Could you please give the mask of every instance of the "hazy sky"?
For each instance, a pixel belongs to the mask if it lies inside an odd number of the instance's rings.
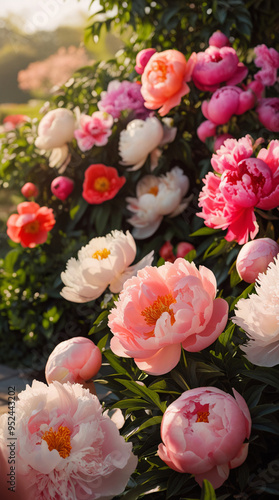
[[[51,30],[62,24],[69,24],[73,25],[78,24],[82,21],[84,14],[89,16],[95,12],[98,8],[98,1],[94,0],[94,4],[89,11],[90,0],[4,0],[0,0],[0,17],[5,17],[9,16],[17,24],[28,33],[31,33],[38,30]]]

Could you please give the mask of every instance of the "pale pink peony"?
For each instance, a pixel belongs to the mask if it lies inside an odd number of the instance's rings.
[[[203,52],[196,53],[196,63],[193,70],[192,77],[194,83],[198,89],[205,90],[213,92],[219,88],[220,84],[224,83],[227,85],[235,85],[240,82],[246,77],[248,70],[239,60],[235,50],[231,47],[223,47],[219,48],[215,46],[211,46]]]
[[[159,457],[171,468],[182,473],[194,474],[196,480],[201,487],[204,479],[209,480],[215,489],[220,487],[228,478],[230,470],[241,465],[247,457],[249,444],[243,442],[250,437],[251,427],[251,418],[248,407],[243,397],[233,389],[234,397],[215,387],[203,387],[189,390],[185,392],[166,409],[161,425],[161,436],[163,443],[159,444],[158,453]]]
[[[59,199],[63,201],[71,194],[74,188],[74,184],[73,180],[67,177],[63,176],[59,176],[54,179],[51,184],[51,192]]]
[[[274,97],[272,98],[264,98],[260,100],[256,109],[258,116],[260,122],[264,125],[267,130],[274,132],[279,132],[279,98]]]
[[[111,419],[102,413],[102,408],[97,398],[79,384],[61,384],[55,381],[49,386],[37,381],[33,381],[32,387],[28,386],[20,394],[15,406],[16,465],[17,479],[22,482],[31,498],[38,500],[95,500],[109,500],[123,492],[130,477],[136,467],[137,459],[132,452],[132,443],[126,443]],[[7,447],[8,437],[8,414],[4,414],[0,420],[0,446],[7,460],[9,451]]]
[[[128,203],[127,207],[134,215],[127,220],[134,226],[133,236],[138,239],[144,239],[154,234],[160,225],[164,216],[174,217],[182,212],[188,205],[192,197],[184,198],[189,188],[189,179],[179,167],[175,167],[164,176],[158,177],[152,175],[148,175],[142,178],[138,183],[136,189],[137,198],[129,197],[125,199]]]
[[[92,377],[96,376],[102,364],[102,357],[101,352],[97,346],[90,339],[82,337],[75,337],[59,343],[51,353],[46,364],[45,371],[45,376],[48,384],[56,380],[61,383],[82,383],[92,379]]]
[[[139,52],[136,57],[136,64],[135,69],[138,74],[142,74],[146,65],[150,58],[155,52],[156,54],[156,50],[152,48],[147,48],[149,49],[144,49]]]
[[[205,117],[215,125],[219,125],[227,123],[233,115],[240,115],[253,108],[256,101],[256,95],[250,90],[245,91],[235,86],[226,86],[216,90],[209,101],[203,101],[202,106],[202,111]]]
[[[77,140],[77,143],[81,151],[85,152],[91,149],[94,145],[98,146],[102,146],[107,145],[108,139],[112,132],[111,130],[114,121],[112,116],[105,112],[100,111],[96,111],[90,116],[83,114],[80,115],[79,120],[79,129],[75,130],[74,135]]]
[[[202,142],[205,142],[207,138],[214,136],[215,136],[216,132],[216,124],[211,122],[210,120],[206,120],[202,122],[197,129],[197,134],[199,138]]]
[[[230,46],[230,43],[228,37],[223,33],[219,30],[217,30],[217,31],[213,33],[209,39],[209,44],[210,46],[214,46],[220,48],[221,48],[225,46]]]
[[[255,289],[256,293],[252,294],[247,299],[240,299],[237,303],[235,311],[235,316],[231,320],[242,328],[248,335],[248,340],[246,345],[241,346],[241,348],[250,362],[256,365],[261,366],[271,367],[279,364],[279,291],[278,287],[279,275],[279,260],[277,256],[269,265],[265,273],[260,273],[256,281]]]
[[[273,240],[269,238],[260,238],[253,241],[247,242],[241,249],[237,257],[236,264],[236,268],[239,275],[245,282],[252,283],[255,281],[259,274],[265,272],[270,262],[272,262],[274,257],[279,253],[279,245]]]
[[[156,375],[162,375],[173,369],[179,361],[182,347],[188,352],[197,352],[211,345],[222,332],[226,324],[228,316],[228,304],[224,299],[216,298],[216,280],[214,275],[208,268],[201,266],[198,271],[194,263],[190,263],[179,257],[174,263],[167,262],[158,268],[154,267],[148,267],[138,272],[137,276],[126,281],[115,307],[109,315],[109,326],[114,336],[111,341],[111,348],[114,353],[120,356],[133,358],[138,367],[149,374]]]
[[[146,65],[142,77],[142,86],[141,90],[145,103],[146,108],[153,110],[160,108],[158,112],[161,116],[165,116],[172,108],[180,104],[182,97],[191,90],[187,84],[190,80],[195,62],[195,54],[192,55],[187,63],[184,55],[180,52],[176,50],[167,50],[162,52],[153,54]]]
[[[259,72],[255,74],[255,80],[260,81],[263,85],[268,86],[273,86],[276,82],[278,80],[277,75],[277,71],[279,67],[279,55],[278,51],[273,48],[269,48],[263,44],[255,47],[254,51],[256,55],[254,62],[256,66],[262,68]]]
[[[75,122],[74,114],[68,109],[62,108],[58,108],[48,112],[41,120],[38,127],[38,136],[35,141],[35,145],[40,149],[49,150],[63,146],[74,138]]]
[[[151,113],[146,110],[141,92],[141,85],[136,82],[132,82],[124,80],[121,82],[117,80],[113,80],[108,84],[107,91],[101,92],[101,99],[98,103],[98,107],[100,111],[108,113],[115,119],[120,118],[122,111],[132,111],[135,117],[144,119]]]
[[[131,265],[136,256],[136,245],[134,239],[130,233],[115,230],[103,237],[93,238],[86,246],[81,248],[78,253],[78,259],[70,258],[66,266],[66,271],[61,273],[61,279],[66,286],[62,289],[61,294],[64,298],[70,301],[79,303],[88,302],[97,298],[103,293],[108,286],[112,293],[117,293],[121,291],[124,283],[127,279],[136,274],[138,270],[152,263],[153,257],[153,251],[148,254],[136,264]]]

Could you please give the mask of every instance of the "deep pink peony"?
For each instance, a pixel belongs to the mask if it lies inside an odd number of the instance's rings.
[[[272,98],[264,98],[260,100],[258,105],[256,109],[257,114],[260,121],[268,130],[275,132],[279,132],[279,98],[274,97]]]
[[[279,55],[278,51],[273,48],[269,48],[263,44],[255,47],[254,51],[256,55],[254,62],[256,66],[262,68],[259,72],[255,74],[255,79],[259,81],[266,86],[272,86],[276,83],[277,79],[277,71],[279,67]]]
[[[211,46],[203,52],[196,53],[196,63],[192,75],[193,82],[199,90],[205,90],[213,92],[218,89],[221,83],[226,83],[226,85],[235,85],[243,80],[247,76],[248,70],[239,60],[235,50],[231,47],[223,47],[219,48],[215,46]]]
[[[236,268],[239,275],[245,282],[250,283],[255,282],[260,272],[263,273],[267,270],[268,266],[273,259],[279,252],[279,245],[273,240],[269,238],[260,238],[246,243],[241,249],[237,257],[236,264]]]
[[[230,46],[230,43],[228,37],[223,33],[219,30],[217,30],[217,31],[213,33],[209,39],[209,44],[210,46],[214,46],[220,48],[221,48],[225,46]]]
[[[126,281],[115,307],[109,315],[109,326],[114,336],[111,341],[111,348],[114,353],[120,356],[134,358],[135,362],[140,369],[152,375],[161,375],[167,373],[176,366],[179,361],[181,352],[181,345],[186,351],[195,352],[202,350],[212,344],[222,332],[226,324],[228,316],[228,305],[225,300],[216,297],[216,280],[214,275],[208,268],[201,266],[198,271],[194,263],[190,263],[179,257],[174,263],[167,262],[158,268],[148,266],[138,272],[137,276]]]
[[[90,150],[94,145],[99,146],[103,146],[107,144],[109,136],[112,134],[111,129],[113,125],[113,117],[107,113],[100,111],[96,111],[90,116],[83,114],[81,114],[79,121],[79,129],[75,130],[74,135],[77,141],[80,150],[84,152]]]
[[[240,115],[253,108],[256,101],[256,95],[250,90],[245,91],[235,86],[226,86],[216,90],[209,101],[203,101],[202,106],[202,111],[205,117],[216,125],[219,125],[227,123],[233,115]]]
[[[69,381],[71,383],[82,383],[89,380],[97,374],[102,364],[102,357],[101,352],[97,346],[90,339],[82,337],[75,337],[59,343],[51,353],[46,364],[45,370],[45,374],[48,385],[55,380],[61,383],[65,383]]]
[[[54,179],[51,184],[51,192],[59,199],[63,201],[71,194],[74,188],[74,184],[73,180],[67,177],[63,176],[59,176]]]
[[[156,49],[150,48],[146,49],[144,49],[139,52],[136,57],[136,64],[135,69],[138,74],[142,74],[146,65],[150,58],[155,52],[156,54]]]
[[[216,152],[223,146],[225,141],[228,139],[232,138],[233,140],[233,136],[232,135],[228,133],[224,133],[217,136],[214,142],[214,152]]]
[[[176,50],[167,50],[162,52],[153,54],[144,69],[142,76],[142,86],[141,90],[145,103],[146,108],[153,110],[160,108],[158,112],[161,116],[165,116],[172,108],[180,104],[182,97],[191,90],[187,84],[190,80],[195,62],[195,54],[192,55],[187,63],[184,55],[180,52]]]
[[[214,136],[215,136],[216,132],[216,124],[211,122],[210,120],[205,120],[205,121],[201,123],[197,129],[197,134],[199,138],[202,142],[205,142],[207,138]]]
[[[210,172],[204,179],[205,185],[200,193],[199,202],[202,212],[196,215],[205,219],[205,224],[209,227],[221,229],[228,229],[225,239],[229,241],[235,240],[240,244],[246,243],[249,238],[254,239],[258,231],[258,227],[254,211],[255,207],[266,210],[278,207],[279,187],[279,141],[271,141],[269,149],[262,149],[256,158],[251,158],[253,151],[253,145],[250,137],[246,136],[238,141],[229,138],[212,158],[212,165],[217,172],[222,173],[221,177]]]
[[[134,118],[140,118],[144,119],[151,113],[144,107],[144,100],[141,93],[141,85],[136,82],[132,82],[125,80],[122,81],[114,80],[108,84],[107,91],[103,91],[101,94],[101,99],[98,103],[98,107],[100,111],[108,113],[115,119],[120,118],[122,111],[133,111],[134,115]]]
[[[247,404],[241,395],[233,389],[234,397],[214,387],[202,387],[185,391],[180,397],[169,406],[164,414],[161,426],[161,436],[164,444],[160,444],[158,450],[159,457],[171,468],[182,473],[194,474],[197,481],[201,487],[204,479],[209,480],[215,489],[221,486],[229,476],[230,469],[240,466],[247,458],[249,444],[243,442],[250,437],[251,427],[251,418]]]

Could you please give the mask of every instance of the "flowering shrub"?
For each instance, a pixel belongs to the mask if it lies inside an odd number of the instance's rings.
[[[8,216],[8,238],[3,239],[0,288],[1,302],[0,362],[20,361],[43,376],[59,379],[48,388],[39,384],[20,397],[20,416],[18,420],[20,473],[23,482],[27,469],[30,489],[47,485],[45,496],[64,500],[67,479],[69,498],[119,496],[154,500],[191,498],[207,500],[234,498],[270,500],[270,495],[278,495],[278,424],[275,416],[278,409],[278,367],[277,260],[272,261],[279,245],[278,204],[278,71],[274,0],[262,9],[262,3],[238,0],[183,2],[159,2],[99,0],[103,11],[88,29],[96,38],[102,28],[116,25],[129,40],[115,59],[80,69],[42,109],[39,120],[28,120],[8,131],[2,130],[0,174],[1,191],[7,188],[20,195],[21,187],[32,182],[35,201],[19,203],[19,213]],[[104,426],[91,433],[92,416],[103,411],[120,415],[125,447],[118,433],[115,447],[107,450]],[[97,404],[91,379],[98,367],[98,378],[94,383],[103,408]],[[61,440],[70,454],[63,459],[56,447]],[[76,378],[85,387],[90,386],[91,394],[74,385]],[[4,440],[7,429],[5,417],[2,422]],[[183,412],[175,411],[183,398]],[[73,438],[75,425],[81,428]],[[31,422],[27,433],[26,419]]]

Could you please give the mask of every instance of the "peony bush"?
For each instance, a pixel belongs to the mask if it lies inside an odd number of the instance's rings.
[[[0,362],[32,368],[33,384],[22,391],[16,403],[16,458],[18,483],[26,498],[66,500],[128,498],[218,500],[234,498],[267,500],[278,495],[278,335],[279,174],[278,99],[279,43],[277,39],[273,0],[262,10],[262,2],[250,2],[249,7],[241,0],[227,0],[223,2],[119,2],[99,0],[104,17],[95,16],[87,32],[97,38],[102,27],[117,28],[127,42],[113,60],[99,62],[78,70],[43,107],[38,120],[10,118],[3,125],[1,140],[0,188],[15,191],[20,201],[7,218],[1,250],[0,312]],[[0,454],[8,468],[8,413],[0,419]]]

